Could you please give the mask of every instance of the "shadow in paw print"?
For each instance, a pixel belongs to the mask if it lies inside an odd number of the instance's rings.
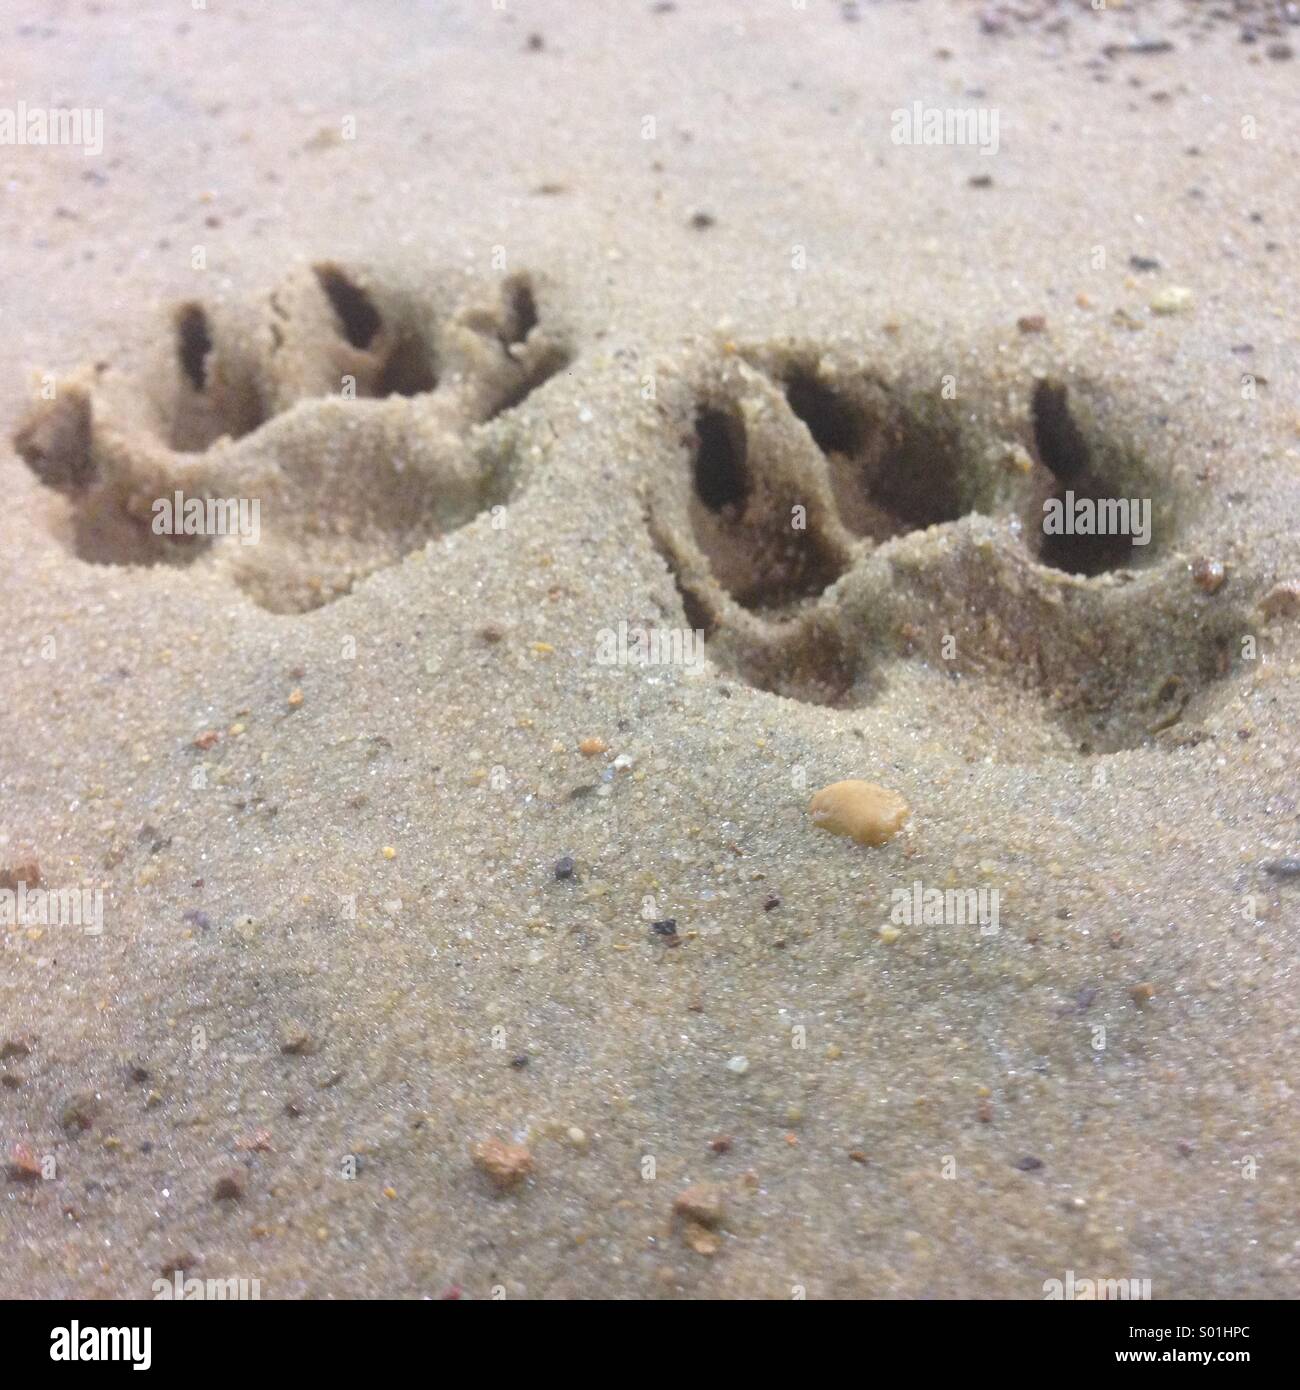
[[[335,312],[339,327],[349,345],[365,356],[357,361],[361,370],[357,394],[381,398],[393,395],[413,396],[434,390],[438,383],[432,345],[420,332],[411,326],[395,329],[388,324],[376,308],[369,294],[334,263],[313,266],[313,273]]]
[[[751,471],[749,434],[739,409],[704,406],[695,416],[692,467],[694,487],[690,505],[691,523],[697,544],[709,559],[718,581],[745,607],[765,610],[778,609],[824,590],[842,570],[847,554],[818,533],[808,539],[791,523],[791,509],[798,505],[792,480],[779,478],[773,470]]]
[[[1082,380],[1030,379],[1022,397],[967,373],[959,401],[944,394],[941,373],[907,360],[882,364],[806,348],[765,346],[705,358],[677,384],[674,412],[683,422],[676,465],[666,457],[648,486],[647,524],[677,583],[688,622],[705,631],[714,662],[767,692],[850,708],[905,686],[942,708],[972,682],[995,683],[1005,706],[1036,726],[1019,745],[987,729],[994,756],[1087,753],[1142,745],[1204,708],[1204,694],[1225,674],[1248,615],[1232,603],[1189,609],[1182,564],[1162,562],[1189,506],[1170,463],[1139,443],[1148,424],[1142,406]],[[1147,505],[1150,529],[1143,546],[1132,533],[1052,533],[1044,527],[1045,503],[1105,503],[1118,497]]]
[[[1064,506],[1072,499],[1095,505],[1118,494],[1113,482],[1097,474],[1092,449],[1070,411],[1068,388],[1060,382],[1046,379],[1038,381],[1032,397],[1033,444],[1036,458],[1055,481],[1050,497]],[[1042,563],[1067,572],[1093,576],[1126,566],[1137,558],[1132,533],[1043,533],[1036,552]],[[1133,467],[1119,471],[1132,476]]]
[[[796,369],[784,381],[787,402],[827,459],[829,477],[841,519],[854,534],[882,542],[908,531],[955,520],[972,506],[962,490],[964,470],[959,433],[949,422],[924,415],[879,382],[864,377],[844,394],[823,383],[807,368]]]
[[[488,427],[570,362],[567,340],[542,323],[534,280],[521,273],[470,295],[448,313],[400,280],[324,261],[287,277],[264,302],[216,309],[191,301],[172,311],[172,335],[141,382],[127,380],[101,363],[59,384],[57,399],[36,404],[16,433],[14,447],[43,482],[69,498],[66,541],[79,557],[95,564],[189,563],[209,553],[256,602],[276,612],[315,608],[349,591],[355,582],[509,498],[520,477],[509,432]],[[260,533],[255,542],[229,534],[158,535],[155,504],[180,492],[188,501],[257,503]]]

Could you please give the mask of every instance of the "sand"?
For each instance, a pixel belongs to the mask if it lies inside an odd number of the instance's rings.
[[[187,8],[111,1],[4,19],[0,99],[103,109],[103,151],[0,145],[0,451],[5,661],[0,739],[0,870],[103,893],[102,933],[61,920],[0,926],[0,1296],[149,1298],[160,1277],[255,1278],[262,1297],[1039,1297],[1053,1278],[1149,1279],[1156,1298],[1297,1294],[1296,733],[1300,691],[1295,193],[1300,32],[1280,7],[1034,5],[1035,20],[969,4],[324,4]],[[879,847],[820,831],[806,811],[816,789],[849,778],[880,784],[907,801],[907,826]],[[1042,535],[1042,503],[1066,492],[1149,502],[1149,545]],[[154,535],[155,500],[258,501],[259,540]],[[894,143],[894,112],[996,109],[998,147]],[[973,922],[913,911],[935,889],[986,909]]]

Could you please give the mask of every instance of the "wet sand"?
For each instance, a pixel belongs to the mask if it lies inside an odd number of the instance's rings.
[[[914,1297],[1039,1298],[1052,1278],[1150,1279],[1155,1298],[1296,1296],[1297,740],[1300,688],[1295,190],[1299,29],[1262,4],[1230,24],[1183,5],[1049,6],[1033,24],[969,5],[512,5],[472,5],[208,9],[114,3],[5,26],[2,107],[48,100],[104,111],[103,152],[1,145],[0,563],[10,655],[0,682],[0,870],[104,895],[101,934],[63,922],[0,925],[0,1295],[145,1298],[162,1276],[258,1279],[262,1297]],[[860,777],[906,799],[907,825],[876,847],[825,833],[806,812],[818,787]],[[1150,502],[1148,545],[1043,537],[1042,501],[1066,491]],[[259,502],[259,541],[156,536],[152,502],[176,494]],[[998,149],[894,142],[898,110],[996,110]],[[895,920],[916,884],[998,903],[990,922]],[[637,633],[667,635],[647,663]]]

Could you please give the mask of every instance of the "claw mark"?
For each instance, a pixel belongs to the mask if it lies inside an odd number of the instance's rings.
[[[179,360],[182,371],[196,392],[204,392],[207,384],[207,359],[214,346],[206,314],[200,305],[192,302],[181,306],[176,315]]]
[[[347,341],[354,347],[363,350],[368,350],[382,327],[382,320],[368,294],[351,280],[340,267],[332,263],[321,263],[312,268],[323,291],[331,303]]]
[[[716,513],[728,509],[739,514],[750,491],[746,465],[746,438],[743,425],[736,413],[706,408],[697,413],[695,431],[698,442],[694,457],[694,482],[697,495],[707,509]]]
[[[1067,385],[1045,378],[1037,383],[1032,398],[1033,439],[1039,462],[1060,482],[1052,496],[1063,501],[1068,491],[1077,499],[1097,500],[1115,495],[1112,485],[1094,471],[1090,446],[1070,410]],[[1031,529],[1042,537],[1036,552],[1041,563],[1070,573],[1096,575],[1125,566],[1134,558],[1133,536],[1129,534],[1043,534],[1041,513],[1030,518]]]

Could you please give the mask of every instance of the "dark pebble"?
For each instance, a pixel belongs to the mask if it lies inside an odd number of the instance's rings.
[[[1290,856],[1267,861],[1262,866],[1267,873],[1280,878],[1292,878],[1300,876],[1300,857]]]
[[[554,871],[556,880],[568,880],[574,877],[576,867],[575,860],[570,856],[564,856],[555,862]]]
[[[232,1176],[224,1176],[217,1181],[213,1193],[214,1200],[221,1201],[236,1201],[241,1199],[243,1195],[242,1187],[236,1178]]]
[[[510,1066],[516,1070],[524,1070],[528,1065],[530,1060],[527,1054],[518,1054],[511,1059]]]
[[[1132,269],[1142,272],[1153,272],[1161,269],[1161,263],[1156,258],[1139,255],[1130,255],[1129,264]]]
[[[65,1133],[71,1136],[86,1132],[91,1129],[101,1110],[100,1104],[95,1096],[87,1094],[73,1097],[66,1101],[60,1116],[60,1124]]]
[[[771,894],[765,900],[763,905],[764,911],[769,912],[781,906],[783,901],[780,896],[776,894]]]
[[[665,919],[652,923],[652,929],[656,934],[667,937],[677,936],[677,923],[675,919]]]
[[[1043,1160],[1031,1155],[1026,1155],[1017,1159],[1014,1166],[1019,1170],[1025,1172],[1034,1171],[1043,1168],[1044,1164]]]

